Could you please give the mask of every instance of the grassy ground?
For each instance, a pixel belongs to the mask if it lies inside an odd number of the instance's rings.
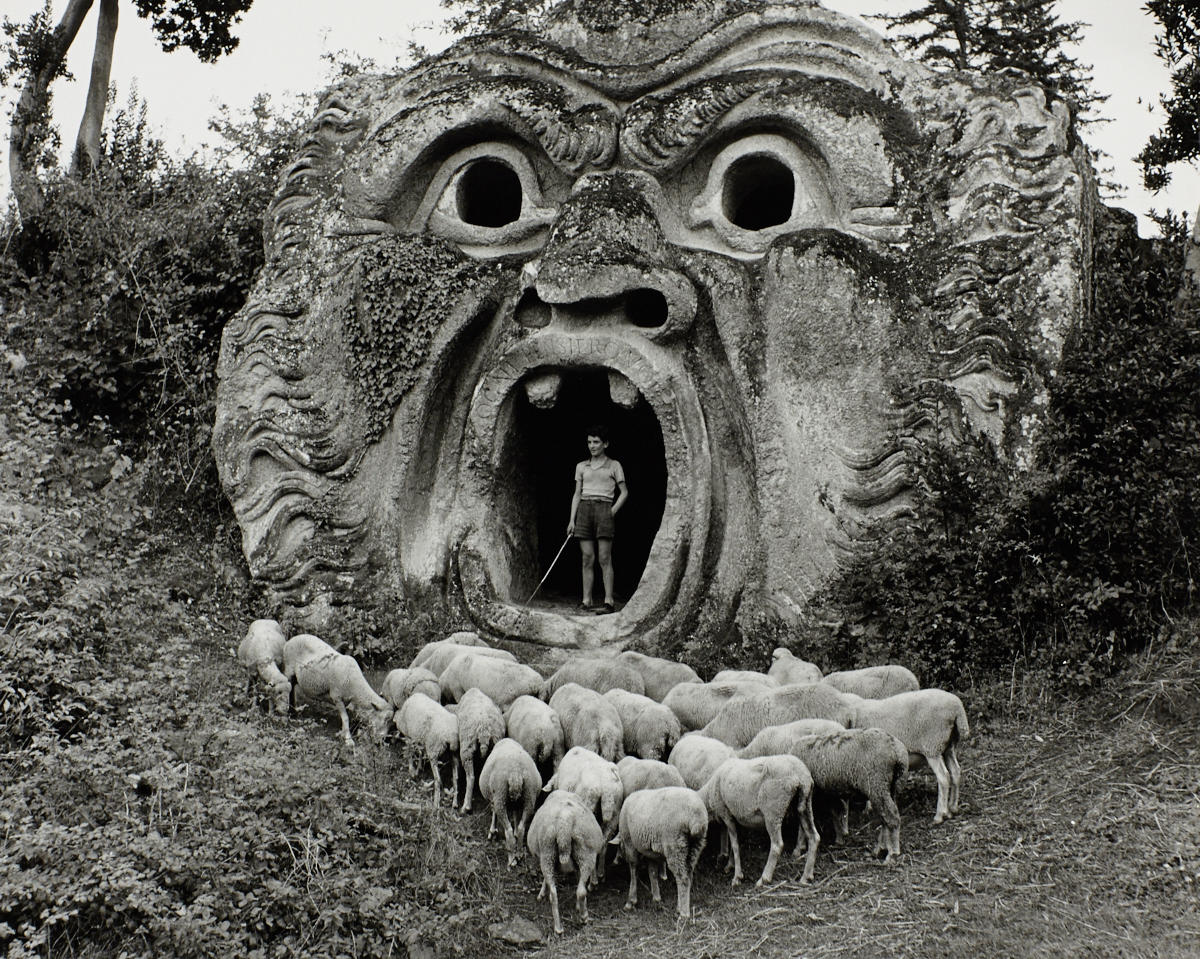
[[[487,814],[431,810],[429,782],[412,783],[391,748],[338,743],[332,711],[314,707],[282,723],[248,707],[244,679],[229,654],[255,610],[252,596],[221,583],[203,536],[137,533],[140,514],[110,509],[89,526],[88,516],[47,555],[27,524],[59,521],[47,506],[4,529],[6,584],[38,599],[39,609],[15,603],[0,641],[0,946],[9,955],[491,956],[520,951],[488,937],[488,925],[522,916],[549,932],[549,906],[534,899],[539,882],[527,860],[509,874],[499,842],[486,842]],[[708,850],[698,869],[692,923],[675,922],[673,883],[664,884],[665,904],[623,911],[628,873],[619,865],[589,898],[593,921],[584,927],[572,911],[573,886],[560,882],[567,933],[530,948],[546,957],[685,956],[1194,956],[1200,953],[1200,647],[1191,628],[1175,644],[1148,654],[1099,694],[1070,703],[1025,688],[964,694],[975,730],[962,752],[964,809],[956,820],[933,826],[934,784],[927,770],[911,774],[901,797],[903,858],[890,867],[870,859],[873,830],[861,818],[846,844],[823,846],[812,886],[800,886],[798,865],[785,858],[772,887],[730,889]],[[745,872],[756,877],[766,853],[762,841],[749,840]],[[37,571],[47,564],[57,586],[48,588]]]

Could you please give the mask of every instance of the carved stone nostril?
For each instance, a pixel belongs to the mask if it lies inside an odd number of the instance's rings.
[[[514,312],[515,319],[518,324],[527,328],[542,328],[548,326],[551,320],[552,314],[550,306],[542,300],[531,286],[522,296]]]
[[[663,326],[668,319],[669,311],[667,300],[662,292],[652,289],[643,288],[631,290],[626,294],[624,306],[627,319],[635,326],[642,328],[654,328]]]

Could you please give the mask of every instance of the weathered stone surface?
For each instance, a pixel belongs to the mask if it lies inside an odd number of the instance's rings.
[[[1018,469],[1027,456],[1067,333],[1088,311],[1094,181],[1067,108],[1021,77],[936,73],[900,59],[862,23],[807,2],[573,0],[554,9],[538,28],[466,40],[401,77],[355,77],[329,92],[269,214],[268,262],[246,305],[224,331],[213,447],[253,574],[310,628],[337,631],[338,609],[430,587],[487,633],[564,648],[721,634],[750,613],[792,617],[872,529],[912,517],[915,454],[931,440],[986,434]],[[587,426],[607,418],[631,489],[614,548],[624,606],[613,616],[584,617],[523,605],[561,544]],[[576,551],[546,589],[568,595],[578,574]]]
[[[526,918],[518,916],[501,922],[493,923],[488,926],[488,933],[491,938],[519,947],[540,945],[545,942],[545,936],[537,924]]]

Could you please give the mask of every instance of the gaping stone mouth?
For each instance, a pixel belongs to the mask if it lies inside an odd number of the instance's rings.
[[[485,372],[472,398],[468,447],[459,502],[471,523],[460,537],[457,559],[464,595],[475,618],[500,634],[544,643],[579,645],[610,641],[663,624],[675,603],[688,570],[699,563],[710,513],[709,447],[699,400],[678,356],[638,336],[623,337],[601,329],[594,332],[542,330],[524,339]],[[613,617],[581,617],[576,608],[581,596],[580,551],[570,542],[551,570],[567,533],[576,464],[587,457],[586,432],[594,423],[608,424],[612,437],[609,453],[624,466],[630,495],[618,518],[614,548],[615,590],[621,611]],[[535,605],[526,604],[549,570]],[[594,599],[602,599],[598,569]]]

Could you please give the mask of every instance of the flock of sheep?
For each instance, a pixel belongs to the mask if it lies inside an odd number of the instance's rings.
[[[548,678],[467,631],[425,645],[408,668],[391,670],[376,693],[355,661],[309,633],[287,638],[274,620],[255,620],[236,653],[253,687],[257,680],[268,689],[271,710],[288,711],[298,687],[309,698],[328,698],[339,711],[343,739],[352,746],[347,706],[355,710],[378,742],[393,727],[409,745],[409,771],[415,776],[422,757],[433,771],[433,805],[443,801],[442,764],[450,764],[454,803],[458,802],[460,765],[466,778],[461,810],[470,812],[476,786],[493,811],[488,839],[501,827],[511,868],[525,846],[538,861],[556,932],[562,933],[555,872],[577,873],[576,901],[579,914],[587,922],[587,890],[604,877],[607,845],[616,845],[630,872],[627,910],[637,905],[637,871],[644,860],[654,902],[660,902],[659,880],[670,871],[677,885],[677,913],[689,919],[691,879],[712,821],[725,826],[720,845],[735,885],[743,878],[737,826],[766,829],[771,847],[758,886],[771,881],[783,848],[782,819],[794,808],[801,822],[794,858],[806,855],[801,881],[811,881],[820,837],[813,816],[813,792],[836,801],[835,832],[840,839],[848,829],[849,798],[862,795],[881,822],[875,853],[889,859],[900,854],[897,787],[911,764],[928,763],[938,782],[935,824],[958,812],[961,773],[955,747],[970,731],[960,698],[940,689],[921,689],[914,674],[900,665],[887,665],[823,675],[817,666],[776,648],[769,672],[724,671],[706,683],[685,664],[628,651],[612,656],[584,655],[566,662]]]

